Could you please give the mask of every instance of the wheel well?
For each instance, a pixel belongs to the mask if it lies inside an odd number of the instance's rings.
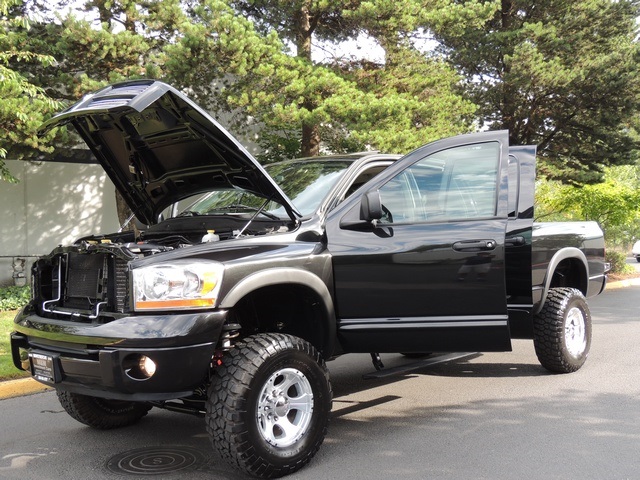
[[[329,319],[320,296],[311,288],[298,284],[280,284],[267,286],[254,290],[246,295],[230,310],[229,322],[241,324],[240,336],[244,337],[258,333],[274,332],[291,334],[309,342],[324,355],[329,355],[331,338],[329,330]]]
[[[564,287],[571,287],[579,289],[585,296],[587,294],[588,284],[587,274],[583,262],[576,258],[566,258],[557,265],[553,273],[549,288]]]

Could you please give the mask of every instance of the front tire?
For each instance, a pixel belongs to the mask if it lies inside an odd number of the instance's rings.
[[[250,337],[239,343],[225,357],[223,365],[217,368],[209,392],[207,403],[206,425],[214,446],[227,461],[250,474],[264,478],[276,478],[296,471],[308,463],[318,450],[326,435],[332,400],[332,393],[327,369],[321,356],[311,344],[294,336],[282,334],[263,334]]]
[[[534,318],[534,345],[537,356],[541,364],[550,371],[558,373],[568,373],[576,371],[585,363],[590,349],[592,329],[590,310],[584,297],[580,291],[574,288],[551,288],[549,292],[545,303],[541,311]]]
[[[151,408],[149,404],[138,402],[120,401],[88,396],[70,392],[58,390],[57,395],[61,405],[70,416],[76,420],[91,427],[104,430],[118,428],[134,424],[144,417]]]

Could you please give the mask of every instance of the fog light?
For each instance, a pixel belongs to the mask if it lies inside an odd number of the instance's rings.
[[[143,355],[140,359],[139,364],[140,371],[147,377],[153,376],[156,370],[156,366],[155,362],[148,357]]]
[[[136,354],[131,354],[126,357],[123,362],[123,367],[127,376],[135,380],[147,380],[155,374],[157,367],[155,362],[150,358],[144,355]]]

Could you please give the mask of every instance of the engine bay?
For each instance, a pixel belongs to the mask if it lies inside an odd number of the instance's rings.
[[[97,245],[110,245],[118,250],[125,250],[129,259],[138,258],[209,242],[214,242],[289,232],[293,227],[292,222],[256,219],[248,222],[246,218],[231,216],[217,217],[177,217],[168,219],[142,230],[120,232],[111,234],[86,236],[76,240],[73,245],[85,250]]]

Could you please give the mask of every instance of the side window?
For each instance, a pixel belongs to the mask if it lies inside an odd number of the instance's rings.
[[[377,165],[370,167],[358,174],[358,175],[351,185],[350,185],[340,201],[342,201],[352,195],[356,190],[379,174],[381,172],[388,167],[389,163],[381,165]]]
[[[413,175],[413,170],[409,168],[393,178],[384,185],[380,190],[381,197],[384,215],[381,220],[386,223],[397,223],[418,222],[426,220],[424,206],[420,191]]]
[[[451,148],[433,154],[420,160],[387,182],[380,190],[381,199],[386,216],[381,220],[386,223],[444,221],[484,218],[496,216],[497,182],[500,153],[500,145],[495,142],[477,144]]]

